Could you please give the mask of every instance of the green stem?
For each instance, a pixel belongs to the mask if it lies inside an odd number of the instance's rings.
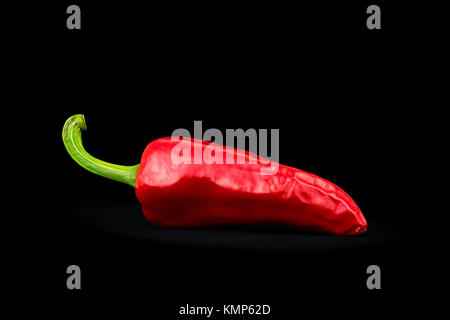
[[[105,162],[94,157],[87,153],[83,146],[82,141],[81,132],[86,130],[86,124],[84,115],[79,114],[70,117],[65,123],[62,133],[63,142],[69,154],[75,162],[85,169],[91,172],[107,178],[127,184],[133,187],[135,187],[136,176],[139,165],[131,166],[125,166],[117,165]]]

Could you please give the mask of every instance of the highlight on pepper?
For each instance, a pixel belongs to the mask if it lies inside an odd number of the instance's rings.
[[[279,164],[277,172],[273,174],[263,174],[261,169],[271,166],[270,162],[261,159],[254,153],[231,147],[224,147],[215,143],[186,137],[181,140],[168,137],[161,138],[149,143],[143,152],[140,164],[129,166],[116,165],[98,159],[87,153],[82,144],[82,131],[86,131],[86,123],[83,115],[78,114],[71,117],[65,122],[62,133],[63,142],[69,154],[80,166],[93,173],[134,187],[144,215],[150,223],[163,228],[182,228],[247,225],[260,226],[265,225],[282,226],[345,236],[363,234],[367,229],[367,223],[361,211],[349,195],[336,185],[313,174],[291,167]],[[208,147],[208,152],[218,153],[225,157],[241,157],[247,160],[243,163],[208,163],[194,164],[194,153],[190,154],[191,159],[188,163],[173,161],[172,152],[176,146],[188,149],[193,147],[204,152]]]
[[[214,140],[215,144],[202,148],[200,144],[196,145],[183,142],[176,145],[172,150],[172,161],[178,164],[182,163],[187,164],[214,164],[212,163],[221,164],[242,164],[246,163],[255,164],[259,162],[266,165],[260,167],[261,174],[271,175],[278,173],[279,163],[279,129],[270,129],[270,156],[268,153],[268,129],[259,129],[258,132],[252,128],[246,130],[240,129],[226,129],[225,138],[225,145],[223,145],[224,139],[222,132],[219,129],[211,128],[202,133],[202,121],[194,121],[194,139],[209,141]],[[172,132],[171,136],[173,141],[178,141],[181,139],[188,141],[192,141],[190,132],[184,128],[178,128]],[[250,155],[258,155],[258,157],[250,156],[246,158],[244,152],[224,152],[224,148],[230,147],[236,149],[235,141],[238,149],[244,150],[248,138]]]

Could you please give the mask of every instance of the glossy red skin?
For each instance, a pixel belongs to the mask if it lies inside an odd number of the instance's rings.
[[[142,206],[145,217],[152,223],[160,227],[169,228],[182,228],[224,225],[273,225],[294,227],[339,235],[354,235],[364,233],[367,228],[367,223],[361,211],[353,200],[339,187],[324,179],[296,168],[280,165],[277,173],[272,175],[262,175],[260,169],[271,164],[249,164],[248,159],[259,159],[256,155],[244,151],[194,139],[173,142],[170,137],[156,140],[150,143],[144,151],[136,179],[136,195]],[[172,161],[171,155],[173,147],[180,143],[195,145],[203,150],[208,145],[219,152],[246,155],[246,164],[177,164]],[[191,156],[192,160],[194,156],[193,150]]]

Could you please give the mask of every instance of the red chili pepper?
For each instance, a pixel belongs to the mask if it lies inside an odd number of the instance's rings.
[[[202,227],[220,225],[274,225],[289,226],[341,235],[352,235],[364,233],[367,228],[367,223],[362,213],[354,201],[341,189],[329,181],[307,172],[280,164],[277,173],[271,175],[261,174],[261,168],[271,166],[258,161],[254,164],[249,163],[249,159],[258,160],[258,156],[242,150],[221,146],[214,143],[193,139],[173,140],[169,137],[156,140],[150,143],[143,153],[140,165],[127,167],[110,164],[97,159],[89,155],[82,146],[81,130],[87,130],[83,115],[74,115],[66,121],[63,131],[63,139],[67,150],[73,159],[87,170],[114,180],[126,183],[136,188],[136,195],[141,204],[145,217],[152,223],[160,227],[175,228]],[[191,164],[177,163],[172,160],[172,153],[175,146],[187,148],[198,148],[204,151],[207,147],[217,153],[223,152],[224,164],[194,164],[194,153],[191,152]],[[225,158],[230,152],[233,157],[242,156],[246,158],[245,164],[227,164]]]

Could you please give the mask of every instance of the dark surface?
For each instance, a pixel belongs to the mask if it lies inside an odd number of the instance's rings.
[[[89,228],[94,232],[106,232],[112,235],[121,236],[153,243],[186,247],[257,250],[283,250],[304,251],[357,250],[382,248],[393,244],[397,238],[394,227],[376,221],[369,221],[369,229],[365,234],[356,236],[344,237],[299,230],[257,227],[219,227],[188,229],[164,229],[153,225],[145,219],[137,200],[110,199],[106,200],[99,200],[87,202],[81,201],[65,212],[70,215],[74,222]]]

